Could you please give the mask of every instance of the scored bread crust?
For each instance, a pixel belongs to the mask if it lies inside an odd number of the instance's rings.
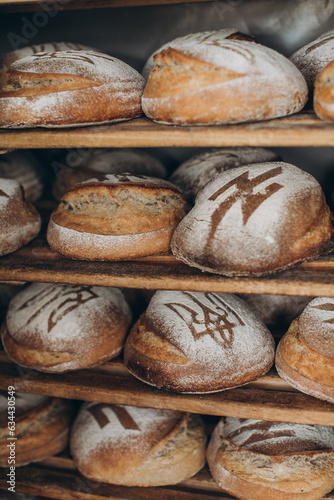
[[[334,84],[334,61],[333,61],[327,65],[323,71],[319,73],[317,77],[315,82],[314,97],[314,110],[318,117],[324,120],[334,120],[334,100],[333,96]]]
[[[174,44],[154,55],[155,66],[149,75],[142,98],[143,113],[155,121],[167,124],[172,123],[183,125],[217,124],[269,119],[294,113],[302,109],[306,102],[308,93],[306,82],[297,68],[287,59],[273,50],[243,38],[226,37],[225,33],[213,43],[200,40],[191,47]]]
[[[289,453],[278,455],[265,455],[261,453],[250,451],[236,445],[228,439],[224,439],[221,435],[221,429],[223,422],[221,421],[216,428],[209,443],[207,450],[207,460],[212,474],[219,487],[231,494],[243,500],[288,500],[319,500],[334,487],[334,476],[333,472],[334,460],[334,454],[333,450],[319,451],[308,451],[297,453]],[[301,475],[300,471],[301,465],[305,470]]]
[[[319,353],[314,350],[303,340],[299,331],[299,320],[295,319],[292,323],[288,331],[281,340],[277,348],[275,362],[277,371],[280,376],[294,387],[301,391],[314,397],[334,403],[334,358]]]
[[[70,426],[73,415],[73,404],[69,401],[51,397],[50,399],[16,419],[15,437],[18,439],[15,442],[15,466],[23,466],[35,461],[38,461],[61,452],[67,446],[68,442]],[[9,452],[7,446],[0,446],[0,466],[4,467],[8,466],[8,460]],[[7,439],[8,433],[7,422],[0,427],[0,441],[10,443]]]
[[[140,116],[142,111],[140,101],[144,85],[144,80],[140,74],[128,65],[117,59],[101,53],[81,50],[82,51],[62,51],[51,53],[41,53],[21,59],[13,63],[7,72],[7,83],[0,91],[0,127],[9,128],[80,126],[125,120]]]

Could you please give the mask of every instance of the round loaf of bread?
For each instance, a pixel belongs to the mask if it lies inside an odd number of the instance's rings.
[[[214,431],[207,449],[207,459],[212,475],[218,486],[237,498],[245,500],[319,500],[334,487],[334,427],[315,426],[303,424],[273,422],[257,420],[233,418],[221,419]]]
[[[121,291],[115,288],[77,285],[67,285],[35,283],[28,286],[14,296],[10,303],[1,334],[4,348],[11,359],[21,366],[32,368],[42,372],[59,373],[94,366],[110,359],[118,355],[122,349],[131,320],[131,313],[128,305]]]
[[[28,394],[11,392],[9,387],[9,391],[0,391],[0,467],[8,467],[12,464],[16,467],[26,465],[32,462],[38,461],[61,452],[68,445],[70,427],[74,412],[74,407],[71,401]],[[8,463],[11,458],[15,462]],[[14,421],[14,426],[10,425]]]
[[[13,252],[25,245],[37,236],[41,227],[41,217],[33,205],[25,201],[22,187],[17,181],[10,179],[6,179],[0,178],[0,225],[1,229],[0,240],[0,256]]]
[[[314,109],[318,117],[325,120],[334,120],[334,61],[330,62],[321,73],[319,73],[316,79],[314,93]]]
[[[160,161],[151,155],[141,150],[114,148],[116,149],[91,149],[85,154],[79,155],[72,151],[68,152],[62,162],[62,166],[59,171],[53,187],[53,194],[57,199],[61,199],[62,195],[72,186],[87,180],[92,177],[107,174],[118,174],[127,172],[136,175],[145,175],[153,177],[162,178],[166,178],[166,170]]]
[[[92,480],[128,486],[158,486],[175,484],[192,476],[200,470],[205,464],[205,450],[206,438],[203,424],[199,416],[175,411],[96,403],[85,403],[82,408],[73,426],[71,436],[71,452],[76,466],[82,475]]]
[[[309,92],[313,92],[315,81],[317,76],[334,58],[334,30],[330,30],[313,41],[302,47],[293,54],[290,59],[300,71],[303,75],[309,88]]]
[[[245,147],[241,148],[226,148],[216,149],[198,154],[181,164],[174,172],[170,178],[170,182],[174,183],[181,190],[184,195],[190,202],[194,202],[197,194],[208,182],[224,171],[244,165],[254,163],[277,160],[277,156],[274,152],[267,149],[259,148],[250,148]]]
[[[170,243],[173,231],[178,223],[186,213],[187,203],[177,188],[169,182],[150,177],[127,174],[107,175],[96,179],[92,179],[72,187],[63,196],[60,204],[52,214],[48,225],[47,238],[50,247],[57,252],[68,257],[87,260],[120,260],[162,253],[170,250]]]
[[[41,170],[36,158],[28,151],[20,152],[22,151],[15,151],[0,156],[0,177],[3,178],[16,180],[23,188],[25,200],[32,203],[38,200],[42,195],[44,184],[42,179]]]
[[[306,83],[301,73],[288,59],[271,49],[256,43],[253,38],[234,31],[222,30],[189,35],[172,43],[153,56],[155,65],[148,78],[142,98],[142,107],[145,114],[155,121],[167,124],[192,125],[233,123],[269,119],[287,115],[300,111],[307,101],[308,92]]]
[[[124,360],[129,372],[144,382],[162,389],[183,393],[211,393],[243,385],[258,378],[268,372],[272,365],[274,357],[274,341],[269,331],[261,321],[242,300],[230,294],[220,294],[196,292],[166,291],[159,291],[154,294],[146,311],[132,328],[124,348]]]
[[[307,306],[299,318],[293,321],[288,331],[279,343],[276,354],[276,367],[280,376],[294,387],[303,392],[317,398],[326,400],[334,403],[334,326],[334,298],[320,297],[312,300]]]
[[[240,297],[247,302],[250,307],[257,313],[266,325],[272,327],[289,326],[294,319],[301,314],[305,307],[311,299],[311,297],[299,296],[272,295],[244,294],[239,294]]]
[[[195,206],[180,223],[174,232],[171,247],[175,256],[186,263],[203,270],[230,276],[248,276],[269,274],[289,267],[301,261],[311,259],[331,249],[333,231],[330,211],[328,207],[320,184],[309,174],[292,165],[281,162],[270,162],[244,166],[223,172],[204,187],[197,196]]]
[[[9,128],[36,127],[55,127],[78,126],[119,121],[125,120],[140,116],[142,111],[140,101],[144,86],[144,79],[138,72],[120,60],[102,53],[91,51],[79,51],[71,50],[50,53],[41,52],[14,62],[7,71],[7,82],[0,90],[0,127]]]

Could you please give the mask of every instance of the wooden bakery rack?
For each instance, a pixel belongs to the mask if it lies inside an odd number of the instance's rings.
[[[274,369],[257,381],[243,387],[209,395],[181,395],[160,391],[142,383],[130,375],[120,358],[91,369],[61,374],[45,374],[17,367],[0,351],[0,389],[6,390],[9,385],[15,386],[17,391],[82,400],[174,409],[215,416],[233,416],[334,426],[334,406],[301,393],[279,378]],[[0,282],[50,282],[150,289],[169,289],[234,293],[254,293],[317,296],[334,296],[334,254],[297,266],[290,270],[266,278],[228,278],[203,272],[179,262],[171,255],[142,258],[126,262],[83,262],[62,258],[51,251],[44,238],[39,238],[15,253],[0,258]],[[158,125],[145,118],[110,125],[60,130],[41,129],[13,131],[0,131],[0,150],[15,149],[113,147],[218,147],[244,146],[279,147],[334,146],[334,124],[318,120],[312,111],[304,111],[296,115],[259,123],[206,127],[183,127]],[[203,500],[232,498],[217,488],[206,467],[194,477],[175,486],[160,488],[127,488],[103,484],[95,484],[82,478],[75,469],[69,456],[65,453],[17,470],[16,491],[58,499],[102,500],[106,498],[130,500]],[[94,3],[94,7],[132,6],[181,3],[181,0],[99,0]],[[0,0],[0,13],[41,8],[37,0]],[[62,8],[89,8],[92,4],[87,0],[69,0]],[[0,469],[0,489],[6,489],[6,469]]]

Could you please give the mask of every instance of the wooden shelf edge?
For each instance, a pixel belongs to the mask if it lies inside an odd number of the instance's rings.
[[[263,378],[266,382],[262,387],[261,379],[255,383],[241,387],[211,394],[184,395],[160,390],[143,383],[127,373],[117,362],[112,369],[112,363],[108,363],[106,369],[102,366],[88,370],[82,370],[60,374],[48,374],[26,369],[12,363],[3,361],[3,354],[0,366],[0,389],[7,389],[9,385],[15,386],[17,392],[28,392],[37,394],[78,400],[95,401],[114,404],[131,404],[135,406],[177,410],[195,413],[219,416],[230,416],[268,420],[315,424],[329,426],[334,426],[334,405],[311,397],[297,391],[289,391],[287,386],[275,386],[275,381],[270,383],[270,378],[276,378],[271,374]]]
[[[236,146],[288,147],[330,146],[334,146],[334,123],[319,120],[312,111],[304,111],[296,115],[265,121],[249,123],[214,126],[178,126],[158,124],[144,117],[128,121],[107,125],[59,129],[49,129],[43,128],[35,129],[0,129],[0,149],[26,149],[82,147],[86,148],[129,147],[228,147]]]

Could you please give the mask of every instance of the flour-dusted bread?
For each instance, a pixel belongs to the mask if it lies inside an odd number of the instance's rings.
[[[311,259],[331,249],[333,231],[330,212],[320,185],[311,175],[290,164],[279,162],[270,162],[239,167],[222,173],[203,188],[197,196],[195,206],[180,223],[174,233],[171,246],[174,256],[190,265],[211,272],[231,276],[241,275],[246,276],[269,274],[289,267],[301,261]]]
[[[311,42],[297,50],[290,58],[303,75],[311,93],[313,91],[317,75],[334,59],[334,30],[330,30]]]
[[[78,51],[83,50],[96,50],[94,49],[77,43],[67,42],[49,42],[44,44],[31,45],[0,55],[0,61],[3,69],[8,69],[12,63],[20,59],[30,56],[34,55],[41,52],[46,53],[51,53],[61,51],[74,50]]]
[[[218,486],[237,498],[245,500],[319,500],[334,487],[334,428],[321,426],[234,418],[221,419],[214,431],[207,450],[207,459],[212,475]]]
[[[183,163],[175,170],[170,178],[171,182],[178,186],[188,200],[192,202],[194,201],[199,191],[211,180],[226,170],[248,164],[269,161],[274,161],[278,159],[276,154],[272,151],[268,149],[242,147],[244,148],[227,148],[215,149],[198,154]]]
[[[206,440],[203,424],[199,416],[176,411],[118,405],[112,405],[97,403],[85,403],[82,408],[73,426],[71,436],[71,452],[75,464],[82,475],[92,480],[128,486],[158,486],[175,484],[190,477],[196,473],[205,465],[205,448]]]
[[[35,369],[42,372],[59,373],[94,366],[110,359],[118,355],[123,347],[126,335],[131,322],[131,313],[128,305],[121,291],[115,288],[78,285],[70,285],[33,283],[17,293],[11,301],[1,333],[4,348],[11,359],[21,366]]]
[[[323,71],[319,73],[316,79],[314,94],[314,109],[318,117],[325,120],[334,120],[334,60],[328,64]]]
[[[145,175],[153,177],[162,178],[166,178],[166,169],[159,160],[150,154],[140,150],[121,148],[113,149],[92,149],[80,155],[73,151],[68,152],[61,162],[62,166],[57,175],[53,188],[53,194],[57,199],[61,199],[62,195],[72,186],[93,177],[108,174],[118,174],[127,172],[136,175]]]
[[[141,112],[140,101],[144,85],[144,79],[138,72],[120,60],[102,53],[91,51],[79,51],[71,50],[50,53],[41,52],[14,62],[7,71],[7,81],[0,91],[0,127],[7,128],[36,127],[61,127],[78,126],[119,121],[125,120],[140,116]]]
[[[310,301],[312,297],[298,296],[255,294],[239,294],[240,297],[247,302],[250,307],[256,312],[267,326],[274,327],[281,327],[290,326],[291,322],[299,316],[303,311],[305,307]]]
[[[67,257],[90,260],[120,260],[166,252],[170,250],[170,243],[173,231],[186,212],[187,205],[185,200],[177,188],[169,182],[156,178],[139,175],[126,174],[108,174],[97,179],[91,179],[80,184],[74,186],[65,193],[57,209],[53,212],[48,226],[47,237],[50,247],[57,252]]]
[[[0,225],[1,229],[0,238],[0,256],[13,252],[26,244],[38,235],[41,227],[41,218],[34,206],[26,202],[24,198],[23,189],[16,180],[0,178]]]
[[[43,175],[39,164],[34,155],[29,151],[14,151],[7,154],[0,155],[0,178],[12,179],[17,181],[23,188],[25,200],[32,203],[38,200],[42,195],[44,187]]]
[[[61,452],[68,445],[70,427],[74,411],[74,407],[71,401],[29,394],[13,392],[11,387],[6,391],[1,391],[0,396],[0,466],[8,469],[10,465],[17,467],[37,461]],[[14,457],[14,462],[9,464],[8,460]],[[14,446],[10,447],[13,442]]]
[[[334,403],[334,298],[320,297],[312,300],[297,319],[293,321],[288,331],[279,343],[276,354],[276,367],[279,375],[294,387],[307,394]]]
[[[127,340],[124,352],[125,365],[133,375],[144,382],[162,389],[184,393],[207,393],[220,391],[245,384],[262,376],[271,368],[274,356],[274,342],[270,332],[244,301],[231,294],[220,294],[196,292],[166,291],[159,291],[154,294],[146,311],[133,327]]]
[[[142,107],[145,114],[155,121],[167,124],[192,125],[203,125],[263,120],[284,116],[300,111],[307,101],[308,92],[306,83],[302,75],[293,63],[277,52],[255,42],[253,38],[231,30],[223,30],[193,34],[175,41],[157,53],[153,57],[155,65],[148,78],[142,98]]]

